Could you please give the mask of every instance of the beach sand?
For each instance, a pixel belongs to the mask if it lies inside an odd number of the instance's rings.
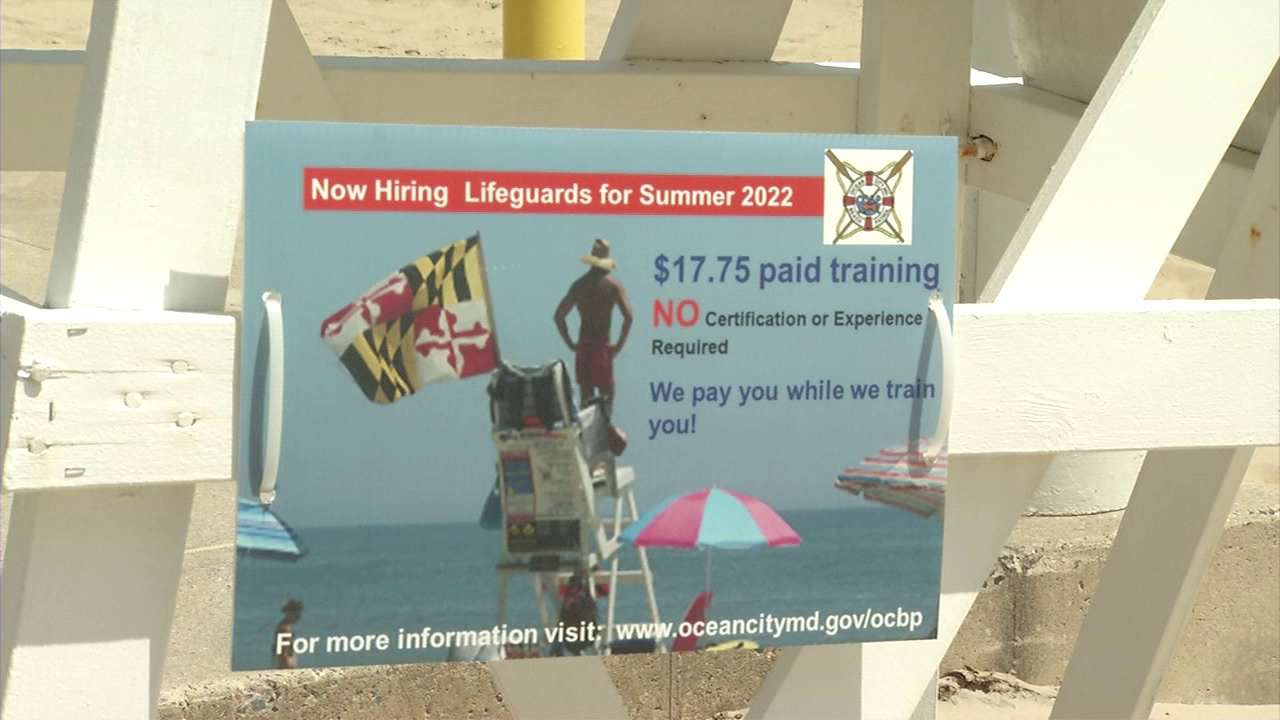
[[[502,9],[499,0],[291,0],[290,6],[314,54],[446,58],[501,58]],[[368,699],[385,692],[464,694],[451,708],[470,717],[509,717],[482,668],[470,665],[450,674],[425,674],[420,667],[346,673],[349,682],[340,681],[342,670],[286,676],[274,673],[218,677],[193,687],[171,677],[164,692],[166,704],[162,718],[224,717],[213,710],[234,694],[246,716],[320,717],[324,714],[279,712],[253,698],[260,691],[278,699],[293,689],[312,698],[327,691],[350,699],[355,692]],[[4,208],[0,252],[5,285],[35,300],[42,300],[64,179],[61,173],[7,173],[0,178],[0,200]],[[774,58],[783,61],[855,61],[859,59],[861,4],[860,0],[794,0]],[[91,0],[5,0],[0,6],[0,44],[7,48],[83,49],[88,34]],[[1031,687],[1010,677],[987,674],[982,683],[943,681],[939,715],[943,720],[1038,720],[1049,716],[1053,688]],[[632,707],[638,717],[668,717],[668,712],[696,720],[696,708],[723,707],[725,687],[738,684],[731,668],[724,677],[714,677],[703,664],[699,672],[681,672],[676,680],[689,702],[650,703],[648,713]],[[1280,718],[1280,706],[1160,705],[1151,717],[1172,720],[1259,720]],[[1202,297],[1212,272],[1202,266],[1170,257],[1151,293],[1151,298]],[[653,684],[656,690],[665,689],[665,658],[613,660],[607,664],[620,686]],[[603,46],[619,0],[586,0],[586,54],[593,59]],[[1259,452],[1259,471],[1267,488],[1275,486],[1277,452],[1271,448]],[[744,684],[756,686],[769,663],[743,655],[741,673],[753,676]],[[342,717],[399,717],[384,706],[365,715],[355,704],[343,708]],[[675,665],[697,670],[697,658],[681,658]],[[714,712],[722,720],[742,717],[741,711]],[[239,306],[234,278],[229,306]],[[199,707],[209,708],[214,714],[200,715]]]

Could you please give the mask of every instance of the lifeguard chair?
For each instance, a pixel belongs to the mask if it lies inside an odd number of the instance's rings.
[[[606,655],[612,650],[620,584],[643,584],[651,623],[660,623],[652,574],[644,548],[635,548],[639,567],[623,568],[618,534],[638,516],[633,491],[635,469],[618,465],[609,443],[610,423],[602,403],[592,402],[579,411],[574,408],[562,361],[539,367],[504,365],[495,371],[490,383],[492,438],[497,454],[497,493],[501,506],[503,553],[497,568],[499,579],[497,625],[504,624],[509,583],[513,575],[529,574],[542,626],[552,629],[559,623],[559,587],[580,571],[586,571],[591,596],[598,600],[598,585],[607,582],[609,588],[604,631],[593,644],[596,651]]]

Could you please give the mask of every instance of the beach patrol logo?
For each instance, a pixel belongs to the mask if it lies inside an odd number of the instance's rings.
[[[911,223],[913,176],[912,152],[900,150],[851,150],[829,149],[825,153],[823,243],[856,245],[911,244]]]

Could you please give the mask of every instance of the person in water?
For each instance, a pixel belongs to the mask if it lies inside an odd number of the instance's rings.
[[[283,618],[276,628],[274,637],[273,650],[276,669],[296,669],[298,665],[298,660],[293,648],[293,627],[302,618],[303,610],[303,603],[297,599],[291,597],[282,608]]]

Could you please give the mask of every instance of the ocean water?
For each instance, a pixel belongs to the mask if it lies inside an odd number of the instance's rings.
[[[490,629],[496,622],[499,581],[493,565],[501,558],[501,534],[473,523],[296,528],[311,552],[298,563],[238,558],[234,619],[233,670],[271,668],[273,635],[285,601],[293,596],[305,602],[304,618],[294,627],[298,637],[320,637],[318,651],[300,656],[300,667],[432,662],[447,660],[447,649],[396,649],[399,632]],[[942,541],[942,523],[892,507],[863,504],[839,509],[786,511],[781,513],[804,540],[799,547],[712,551],[710,620],[820,614],[819,629],[773,636],[736,634],[769,647],[826,643],[930,638],[935,635]],[[661,621],[679,623],[695,596],[707,587],[707,554],[702,550],[649,549]],[[920,624],[913,630],[887,627],[840,630],[832,635],[823,626],[831,615],[894,612],[920,612]],[[531,579],[516,576],[510,581],[505,622],[510,628],[539,626]],[[649,622],[643,585],[626,584],[617,589],[617,622]],[[387,634],[392,645],[386,651],[325,652],[326,637]],[[623,548],[622,567],[639,567],[634,549]],[[600,598],[600,622],[604,623],[607,598]],[[732,639],[704,637],[704,643]]]

